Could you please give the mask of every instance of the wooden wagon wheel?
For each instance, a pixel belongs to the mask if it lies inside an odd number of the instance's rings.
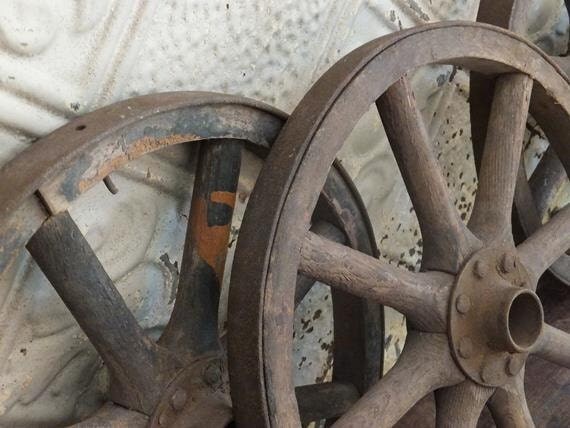
[[[217,321],[219,297],[240,168],[242,146],[264,158],[286,119],[286,115],[261,103],[242,98],[216,94],[180,92],[145,96],[118,103],[78,118],[36,143],[0,171],[0,271],[6,273],[18,260],[25,246],[56,290],[106,364],[111,378],[109,401],[85,426],[138,426],[226,426],[232,418],[224,353],[218,335]],[[157,343],[146,336],[67,210],[77,198],[127,162],[163,147],[186,142],[201,142],[176,300],[169,322]],[[359,196],[340,165],[334,166],[317,204],[313,227],[316,232],[372,255],[377,253],[369,221]],[[382,323],[380,306],[338,292],[333,298],[336,313],[345,318],[357,319],[356,325],[347,323],[345,328],[339,327],[338,334],[354,359],[344,359],[346,381],[363,387],[375,381],[381,372],[382,348],[378,343],[382,336]],[[315,281],[300,277],[297,295],[299,302]],[[307,413],[319,411],[311,406],[310,391],[299,389],[300,401],[307,403]],[[357,393],[355,388],[346,390],[349,396]]]
[[[544,130],[563,164],[570,165],[567,137],[570,127],[570,92],[566,75],[539,49],[513,33],[483,24],[450,22],[414,28],[369,42],[340,60],[314,85],[290,117],[260,175],[246,213],[234,263],[229,312],[230,382],[237,422],[249,426],[299,426],[300,419],[290,374],[293,301],[293,288],[289,286],[299,271],[331,286],[397,309],[408,317],[409,331],[404,350],[393,368],[336,422],[335,426],[392,426],[420,399],[435,390],[438,426],[475,426],[486,402],[499,426],[533,426],[523,387],[525,361],[530,353],[570,369],[570,335],[543,322],[543,306],[534,291],[539,278],[558,257],[570,247],[570,212],[567,207],[517,247],[512,238],[511,211],[528,109],[541,125],[557,124]],[[424,248],[421,273],[411,273],[310,233],[307,221],[331,163],[358,120],[375,102],[420,224]],[[448,190],[431,147],[406,74],[423,65],[450,64],[497,77],[474,209],[468,225],[462,222],[448,194]],[[324,406],[334,406],[335,387],[332,383],[321,397]],[[259,379],[243,376],[245,369],[258,373]],[[245,306],[255,308],[249,317],[238,309]],[[248,256],[263,261],[256,266],[247,263]],[[247,352],[233,352],[241,342]]]

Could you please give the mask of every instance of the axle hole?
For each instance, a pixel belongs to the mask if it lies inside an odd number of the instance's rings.
[[[533,294],[529,293],[523,293],[516,296],[513,300],[509,309],[508,322],[508,326],[511,337],[514,343],[520,348],[527,349],[533,345],[541,333],[543,318],[543,314],[541,304],[537,297]]]

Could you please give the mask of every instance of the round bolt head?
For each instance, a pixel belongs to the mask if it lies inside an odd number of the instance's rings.
[[[514,256],[512,254],[508,253],[504,253],[501,260],[501,270],[505,273],[509,273],[513,271],[516,267],[516,260]]]
[[[496,369],[496,365],[491,362],[486,362],[483,366],[480,373],[481,378],[484,382],[489,384],[496,383],[498,377],[500,377],[500,373],[498,373]]]
[[[482,279],[485,277],[488,271],[488,268],[486,264],[483,260],[476,260],[473,266],[473,272],[477,278]]]
[[[456,308],[458,312],[462,314],[466,314],[470,310],[471,306],[471,302],[470,297],[464,294],[461,294],[457,297],[456,302]]]
[[[164,411],[159,415],[158,421],[159,425],[164,426],[168,425],[167,424],[168,418],[167,412],[165,411]]]
[[[459,356],[465,359],[466,359],[470,358],[473,354],[474,348],[473,349],[473,344],[470,338],[468,337],[464,337],[459,341],[458,348],[458,352]]]
[[[171,400],[171,404],[174,410],[175,410],[179,411],[183,409],[185,404],[186,404],[188,397],[187,393],[184,389],[179,389],[172,395]]]
[[[524,364],[524,357],[521,355],[510,355],[507,361],[506,368],[507,374],[511,376],[514,376],[519,373],[522,368]]]
[[[222,381],[222,376],[219,365],[213,362],[212,361],[205,369],[203,373],[203,379],[206,384],[210,386],[216,385]]]

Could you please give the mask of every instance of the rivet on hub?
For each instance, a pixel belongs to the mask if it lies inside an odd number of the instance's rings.
[[[487,275],[488,270],[487,266],[485,262],[481,260],[476,260],[473,266],[473,272],[477,278],[482,279]]]
[[[465,314],[470,310],[471,306],[471,302],[470,298],[466,295],[465,294],[461,294],[457,297],[456,302],[456,308],[459,313],[464,314]]]
[[[516,267],[516,261],[515,257],[511,254],[507,253],[504,253],[501,260],[501,266],[500,264],[501,270],[505,273],[509,273],[513,271]]]
[[[213,386],[217,384],[222,381],[221,375],[218,364],[211,362],[206,368],[203,374],[203,378],[205,383],[210,386]]]
[[[506,368],[507,374],[511,375],[509,376],[514,376],[519,373],[523,366],[524,362],[524,358],[520,355],[510,355],[507,361]]]
[[[179,411],[183,409],[185,404],[186,404],[188,396],[187,397],[187,392],[181,389],[179,389],[172,395],[171,400],[171,404],[173,408],[173,409]]]
[[[496,380],[497,373],[492,363],[487,362],[483,366],[480,372],[481,379],[485,382],[489,384]]]
[[[159,425],[164,426],[166,426],[167,425],[168,415],[166,411],[163,411],[159,416],[158,421]]]
[[[459,356],[466,359],[471,357],[473,354],[473,344],[470,338],[466,337],[465,337],[460,340],[458,347],[458,352]]]

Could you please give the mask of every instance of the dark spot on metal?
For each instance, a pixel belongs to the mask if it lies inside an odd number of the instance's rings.
[[[208,203],[207,218],[207,223],[209,227],[216,226],[223,226],[229,224],[231,220],[233,212],[233,207],[229,206],[228,204],[209,201]]]
[[[62,182],[60,188],[62,195],[69,201],[73,201],[80,193],[76,183],[80,183],[85,172],[90,167],[93,162],[92,157],[87,154],[82,154],[73,167],[67,170],[65,178]]]

